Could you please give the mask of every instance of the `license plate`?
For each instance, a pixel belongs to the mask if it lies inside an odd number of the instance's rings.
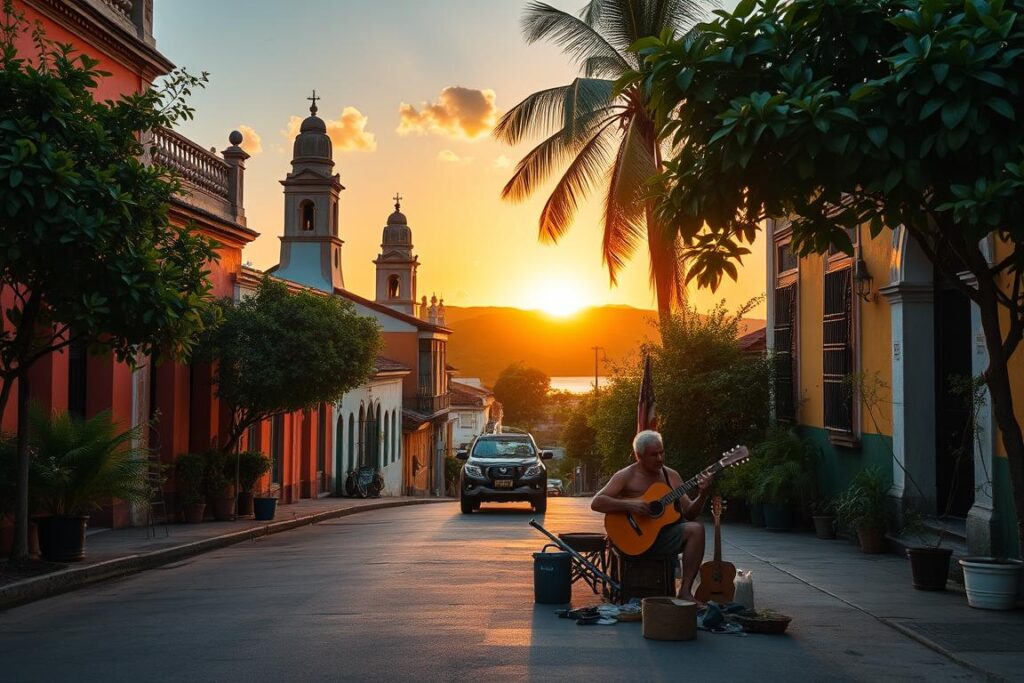
[[[495,488],[512,488],[514,483],[512,479],[499,479],[494,482]]]

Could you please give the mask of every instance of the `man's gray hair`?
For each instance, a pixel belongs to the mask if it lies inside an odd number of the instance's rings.
[[[637,455],[643,454],[650,445],[655,444],[663,447],[663,439],[659,432],[652,430],[643,430],[635,436],[632,444],[634,453]]]

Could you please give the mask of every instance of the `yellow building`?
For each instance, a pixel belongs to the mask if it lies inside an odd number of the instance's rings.
[[[937,275],[922,251],[903,229],[886,230],[872,240],[866,225],[851,232],[854,256],[838,251],[798,259],[790,247],[792,228],[786,219],[768,223],[768,317],[767,346],[777,357],[775,412],[778,420],[792,422],[819,445],[824,456],[818,477],[825,493],[833,497],[847,486],[851,477],[862,467],[877,467],[890,478],[890,531],[896,531],[908,506],[934,518],[930,522],[962,536],[970,554],[1019,556],[1008,464],[988,400],[977,405],[974,433],[968,428],[972,417],[964,385],[967,378],[980,376],[988,362],[978,312],[963,293]],[[1017,420],[1024,420],[1024,352],[1018,349],[1011,364]],[[990,249],[994,260],[1001,249]]]

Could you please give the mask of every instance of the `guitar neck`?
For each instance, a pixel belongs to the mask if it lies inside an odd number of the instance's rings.
[[[707,475],[712,476],[722,469],[719,463],[715,463],[684,482],[678,487],[674,489],[660,499],[663,505],[667,506],[678,500],[689,490],[695,488],[701,475]]]
[[[714,516],[715,528],[715,535],[714,539],[715,543],[714,552],[714,562],[721,563],[721,536],[720,517],[717,515]]]

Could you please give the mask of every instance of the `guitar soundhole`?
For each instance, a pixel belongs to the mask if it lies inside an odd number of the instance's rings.
[[[656,500],[649,503],[649,516],[653,518],[659,517],[663,514],[664,510],[664,506],[661,502]]]

